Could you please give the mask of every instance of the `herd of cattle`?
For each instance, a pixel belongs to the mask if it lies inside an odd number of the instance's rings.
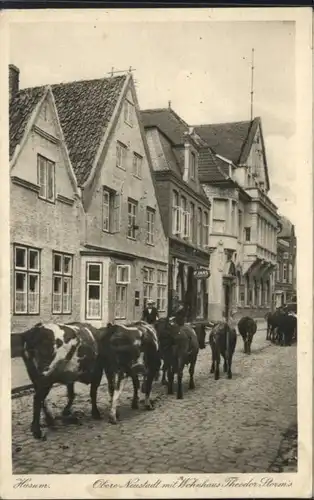
[[[41,411],[43,411],[47,427],[53,427],[55,423],[54,419],[47,406],[46,398],[55,382],[67,386],[67,403],[61,416],[69,422],[76,419],[70,411],[75,397],[74,383],[79,382],[89,385],[93,418],[100,419],[100,413],[97,406],[97,393],[104,371],[107,379],[110,399],[109,422],[113,424],[117,423],[119,401],[126,378],[131,377],[133,387],[132,410],[139,407],[139,389],[145,394],[145,408],[149,410],[153,409],[151,394],[153,381],[158,379],[162,365],[162,383],[166,385],[168,394],[173,394],[173,385],[175,373],[177,377],[177,399],[183,399],[182,380],[184,367],[189,365],[189,389],[195,389],[194,374],[199,350],[206,347],[206,334],[209,333],[209,343],[212,353],[212,363],[210,372],[214,374],[215,380],[219,379],[219,369],[221,357],[224,361],[223,368],[230,380],[232,376],[231,366],[237,340],[236,329],[227,322],[210,323],[192,326],[186,323],[181,326],[171,318],[161,318],[153,326],[143,321],[134,322],[127,325],[109,324],[105,327],[98,329],[89,324],[76,322],[66,324],[40,323],[22,334],[23,349],[22,356],[29,376],[34,388],[33,418],[31,428],[34,438],[39,439],[43,437],[40,424]],[[289,344],[296,333],[296,318],[283,310],[267,316],[267,339],[280,343]],[[244,352],[250,355],[252,339],[257,329],[256,321],[247,315],[239,321],[237,326],[244,343]],[[143,380],[141,388],[139,374]]]

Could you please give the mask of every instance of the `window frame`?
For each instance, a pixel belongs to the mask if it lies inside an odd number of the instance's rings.
[[[23,315],[30,316],[36,316],[40,314],[41,296],[41,249],[36,247],[20,244],[13,244],[13,267],[14,271],[13,294],[13,314],[19,316]],[[22,311],[17,311],[17,294],[16,279],[17,275],[23,275],[25,278],[25,288],[22,292],[26,298],[25,301],[26,308]],[[37,295],[37,306],[36,311],[30,311],[30,279],[31,276],[36,276],[37,282],[37,292],[32,292]],[[16,265],[16,250],[24,250],[25,262],[23,267]],[[30,260],[29,258],[30,252],[37,252],[37,268],[30,268]]]
[[[179,192],[173,189],[172,194],[172,234],[176,236],[180,236],[182,231],[181,209]]]
[[[69,253],[57,251],[53,251],[52,254],[52,301],[51,306],[53,315],[71,315],[73,310],[73,271],[74,255]],[[56,278],[60,279],[61,285],[60,303],[61,309],[57,311],[54,306],[54,297],[56,294],[54,290],[54,284]],[[64,283],[65,281],[70,283],[70,289],[69,298],[70,306],[69,310],[65,310],[64,305]],[[56,271],[54,267],[54,260],[55,256],[61,257],[61,271]],[[64,271],[64,263],[66,258],[70,258],[71,267],[70,272]]]
[[[137,201],[130,198],[129,197],[127,201],[128,205],[128,219],[127,234],[127,238],[129,239],[136,240],[136,235],[135,231],[138,229],[134,228],[138,225],[136,223],[138,215],[138,203]],[[134,207],[134,214],[129,211],[130,205]],[[130,224],[130,217],[133,221],[133,224]],[[132,233],[130,233],[130,229],[132,229]]]
[[[144,276],[143,277],[143,300],[144,304],[146,304],[148,299],[153,299],[154,292],[155,278],[155,269],[147,266],[146,265],[143,269]],[[145,293],[145,288],[151,292],[149,294]]]
[[[190,156],[190,178],[193,180],[197,179],[196,178],[196,169],[197,171],[196,162],[196,155],[194,151],[191,151]]]
[[[251,227],[247,226],[248,227],[244,227],[244,242],[246,243],[250,243],[251,241]],[[247,237],[249,234],[249,238]],[[248,231],[250,232],[247,232]]]
[[[202,243],[204,247],[208,247],[209,245],[209,213],[207,210],[203,210],[203,215],[202,219],[203,225],[203,234]]]
[[[37,184],[40,189],[38,195],[39,198],[47,202],[51,203],[55,203],[56,199],[56,182],[55,177],[56,167],[56,163],[43,155],[37,152]],[[48,196],[48,165],[51,165],[53,174],[52,185],[53,195],[50,199]],[[44,184],[45,190],[45,194],[41,194],[41,170],[40,161],[44,161],[45,182]]]
[[[157,269],[157,301],[156,303],[158,312],[165,312],[167,308],[167,271],[165,270]],[[160,307],[160,302],[158,301],[164,301],[164,307]],[[165,278],[165,281],[158,279],[162,276],[166,277]],[[165,294],[165,296],[159,297],[159,292],[161,292],[162,290],[162,295]]]
[[[214,234],[226,234],[227,232],[228,216],[228,199],[224,198],[214,198],[213,200],[213,204],[212,211],[213,209],[212,216],[212,230]],[[220,217],[215,217],[215,206],[217,206],[217,201],[218,203],[220,202],[224,204],[224,209],[225,215],[224,213],[224,218]],[[221,231],[216,231],[215,228],[215,222],[222,223],[223,223],[223,230]]]
[[[102,307],[103,285],[103,263],[98,261],[86,261],[86,271],[85,294],[85,320],[101,320],[103,315]],[[94,315],[88,315],[88,301],[92,299],[88,299],[88,294],[89,286],[96,286],[97,284],[99,287],[99,301],[99,310],[100,312],[99,317]],[[100,271],[99,274],[100,278],[98,281],[89,279],[89,266],[99,266]]]
[[[124,164],[126,161],[127,153],[128,149],[126,145],[122,142],[118,140],[116,142],[116,167],[126,171],[126,165]],[[118,154],[118,149],[119,147],[120,154]],[[119,163],[119,160],[121,160],[121,163]]]
[[[139,179],[142,179],[142,173],[143,157],[138,153],[133,151],[132,168],[132,172],[133,176]],[[136,167],[136,168],[133,167],[137,166]]]
[[[203,236],[203,211],[201,207],[197,207],[197,239],[196,243],[198,246],[202,246]]]
[[[131,266],[128,264],[117,264],[116,267],[116,284],[123,285],[127,285],[131,283]],[[123,280],[117,278],[119,278],[119,271],[123,269],[127,269],[128,273],[127,278],[127,280]]]
[[[146,244],[149,245],[154,246],[155,244],[155,240],[154,236],[155,234],[155,218],[156,212],[154,209],[150,207],[146,207]]]

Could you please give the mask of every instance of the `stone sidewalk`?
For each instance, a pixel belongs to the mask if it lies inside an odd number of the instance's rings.
[[[217,382],[210,373],[211,355],[208,347],[200,352],[195,375],[196,390],[187,391],[188,369],[184,373],[184,399],[180,400],[166,394],[165,388],[157,381],[154,385],[155,410],[149,413],[143,409],[131,410],[132,383],[128,381],[121,399],[120,420],[116,426],[108,424],[108,397],[106,387],[100,386],[98,399],[103,421],[93,421],[90,414],[89,389],[80,384],[76,386],[77,396],[73,405],[80,418],[80,426],[65,426],[60,423],[55,431],[47,430],[47,441],[38,442],[32,438],[30,431],[32,412],[32,398],[29,394],[12,400],[12,453],[14,473],[50,474],[80,473],[91,474],[139,473],[252,473],[267,472],[276,459],[286,431],[297,422],[297,394],[296,346],[284,347],[272,345],[265,340],[265,331],[261,330],[255,335],[250,356],[244,355],[242,339],[238,338],[233,364],[233,379],[229,381],[223,373]],[[50,393],[48,401],[54,414],[58,416],[66,402],[64,387],[56,387]]]

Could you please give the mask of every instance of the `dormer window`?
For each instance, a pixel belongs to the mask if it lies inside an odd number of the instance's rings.
[[[133,110],[134,106],[133,105],[130,101],[126,100],[124,102],[124,120],[128,125],[132,126],[133,124]]]
[[[195,179],[196,177],[196,156],[194,152],[191,152],[190,159],[190,177],[191,179]]]

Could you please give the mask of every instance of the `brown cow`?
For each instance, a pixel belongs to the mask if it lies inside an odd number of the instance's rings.
[[[257,330],[257,325],[256,321],[252,318],[248,316],[245,316],[240,319],[238,323],[238,328],[239,332],[243,339],[244,345],[244,353],[249,354],[251,354],[251,345],[253,338],[253,337]]]
[[[195,389],[194,376],[195,367],[199,349],[199,342],[196,334],[193,328],[189,324],[182,325],[178,325],[167,318],[161,318],[156,324],[156,328],[160,346],[160,353],[163,360],[163,379],[165,379],[165,371],[167,374],[168,395],[173,394],[173,387],[174,375],[177,374],[177,399],[183,399],[182,383],[183,371],[185,365],[189,365],[189,375],[190,373],[189,389]]]
[[[213,328],[210,334],[209,338],[209,342],[211,347],[212,353],[212,364],[210,373],[215,373],[215,380],[219,380],[220,376],[219,368],[220,362],[221,355],[224,359],[224,372],[227,372],[229,380],[232,378],[232,370],[231,372],[232,359],[234,352],[236,346],[237,338],[236,330],[230,326],[229,326],[227,322],[218,322]]]

